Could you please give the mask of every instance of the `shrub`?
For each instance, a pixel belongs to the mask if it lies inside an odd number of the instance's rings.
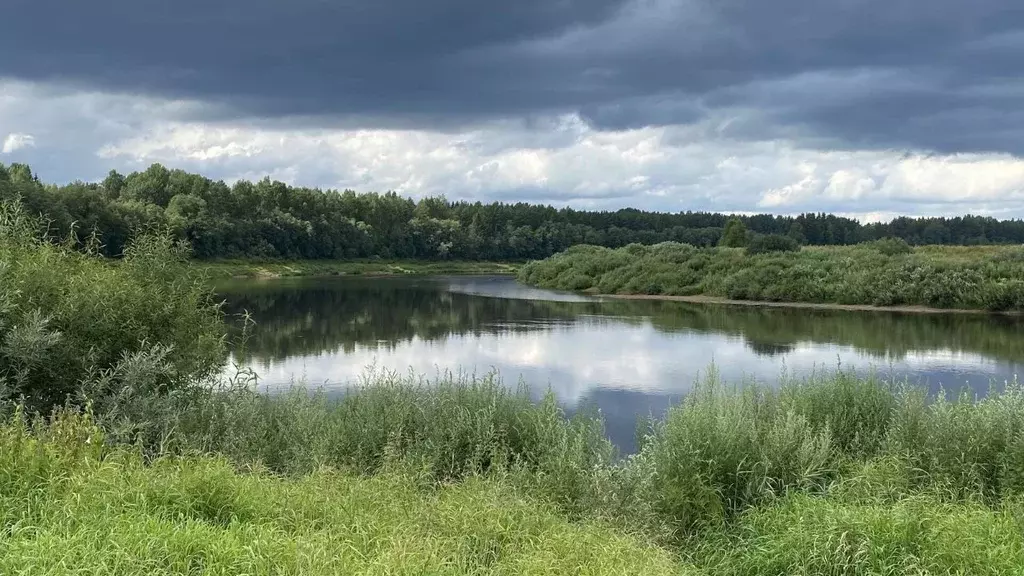
[[[7,397],[22,397],[28,409],[47,412],[77,390],[80,383],[116,373],[121,376],[142,377],[136,372],[127,372],[125,362],[142,352],[149,355],[156,370],[149,374],[152,391],[162,393],[187,382],[216,374],[225,359],[221,314],[203,280],[193,275],[185,263],[186,249],[161,236],[142,236],[132,243],[119,263],[106,262],[92,251],[81,252],[72,248],[73,242],[58,244],[38,235],[38,225],[22,213],[16,203],[0,204],[0,382]]]
[[[893,256],[913,253],[913,249],[906,241],[901,238],[890,237],[867,243],[865,244],[876,250],[880,253],[887,256]]]
[[[1017,247],[958,248],[954,247],[926,247],[913,251],[904,241],[889,239],[853,247],[817,247],[802,250],[791,237],[777,235],[755,236],[745,251],[728,248],[699,249],[671,242],[647,247],[636,245],[617,250],[602,248],[574,249],[525,266],[519,278],[523,283],[552,288],[597,288],[601,293],[696,294],[734,299],[849,304],[871,304],[883,306],[916,305],[949,308],[1001,310],[1024,310],[1024,261],[1013,257]]]
[[[800,251],[800,245],[796,240],[788,236],[777,234],[770,234],[766,235],[755,235],[746,248],[747,255],[753,255],[774,252],[796,252]]]
[[[580,272],[574,272],[573,274],[563,279],[560,283],[560,288],[565,290],[580,291],[586,290],[590,288],[594,285],[594,279]]]

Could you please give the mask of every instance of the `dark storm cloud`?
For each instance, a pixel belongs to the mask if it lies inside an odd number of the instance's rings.
[[[362,125],[452,127],[487,118],[576,111],[591,124],[607,129],[685,123],[709,115],[739,113],[746,120],[733,125],[745,138],[795,134],[840,146],[919,148],[940,151],[1003,151],[1024,154],[1024,81],[1024,3],[1017,0],[679,0],[521,0],[509,3],[468,0],[281,0],[95,0],[7,0],[0,43],[0,76],[79,83],[101,88],[194,98],[217,104],[211,111],[234,116],[293,117]]]

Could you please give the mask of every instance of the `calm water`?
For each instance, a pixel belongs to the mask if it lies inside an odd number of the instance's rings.
[[[218,287],[230,315],[247,309],[256,323],[244,351],[236,351],[235,361],[254,368],[269,390],[299,381],[336,388],[340,394],[371,367],[432,375],[445,370],[482,374],[495,370],[511,385],[522,379],[539,392],[550,387],[569,412],[596,406],[604,413],[612,439],[629,450],[637,415],[658,414],[687,391],[712,362],[727,380],[753,379],[774,383],[783,371],[798,376],[842,366],[918,381],[934,389],[969,386],[980,392],[1015,377],[1024,362],[1024,320],[1004,317],[870,313],[749,308],[648,301],[604,301],[521,286],[503,277],[436,277],[428,278],[338,278],[235,281]]]

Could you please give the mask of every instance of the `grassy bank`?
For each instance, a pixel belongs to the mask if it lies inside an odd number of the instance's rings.
[[[772,385],[733,385],[720,381],[713,370],[662,420],[641,425],[640,453],[620,459],[606,438],[601,420],[584,414],[567,421],[552,397],[536,403],[525,388],[510,389],[492,378],[429,380],[386,373],[370,375],[359,387],[339,396],[300,389],[273,396],[254,393],[244,386],[218,390],[200,389],[159,400],[131,393],[92,404],[110,442],[143,447],[150,454],[217,453],[238,465],[299,477],[325,466],[372,476],[388,469],[389,462],[403,462],[437,485],[481,475],[498,477],[555,506],[570,519],[604,519],[623,529],[673,546],[735,526],[750,510],[773,505],[784,495],[830,496],[862,474],[879,475],[863,495],[898,499],[934,497],[946,502],[977,502],[995,509],[1024,494],[1024,391],[1015,383],[980,400],[960,396],[929,398],[924,389],[841,371],[804,380],[784,379]]]
[[[894,241],[846,247],[806,247],[797,252],[774,252],[751,254],[740,248],[699,248],[670,242],[653,246],[632,245],[615,250],[590,246],[577,246],[548,259],[523,265],[518,277],[523,283],[549,288],[615,295],[703,296],[733,300],[897,307],[926,307],[942,309],[1002,310],[1024,310],[1024,247],[909,247]]]
[[[553,403],[534,404],[524,395],[487,381],[437,382],[376,375],[353,393],[335,399],[301,390],[273,397],[226,389],[150,402],[95,405],[94,410],[149,423],[131,433],[142,442],[128,443],[114,420],[67,413],[28,427],[15,418],[0,426],[0,518],[9,529],[0,534],[0,569],[28,574],[63,574],[75,570],[96,574],[276,573],[513,574],[1015,574],[1024,563],[1024,394],[1016,384],[985,399],[928,399],[916,389],[843,373],[802,381],[783,380],[778,387],[733,386],[717,381],[713,373],[682,403],[646,429],[642,452],[626,459],[616,459],[601,436],[599,420],[566,421]]]
[[[240,473],[224,460],[214,457],[167,458],[146,464],[136,452],[119,448],[105,450],[98,443],[102,433],[82,418],[66,418],[46,433],[31,435],[17,423],[0,427],[0,517],[7,528],[0,536],[0,573],[25,575],[280,574],[348,575],[353,574],[678,574],[671,554],[594,522],[568,522],[550,505],[517,493],[510,484],[479,478],[426,491],[415,474],[389,470],[371,478],[323,469],[295,479],[259,473]]]
[[[215,279],[244,277],[263,278],[306,276],[367,275],[401,275],[410,274],[433,275],[514,275],[518,270],[518,264],[502,262],[451,261],[399,261],[377,260],[293,260],[283,261],[235,260],[205,261],[196,260],[191,263],[195,268],[203,270]]]

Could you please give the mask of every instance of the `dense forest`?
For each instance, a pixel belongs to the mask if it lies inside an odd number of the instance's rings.
[[[129,238],[140,230],[167,230],[190,243],[197,258],[241,258],[338,259],[379,257],[393,259],[519,260],[544,258],[577,244],[588,244],[616,248],[632,243],[649,244],[672,241],[707,247],[719,243],[729,215],[703,212],[656,213],[627,208],[615,211],[584,211],[523,203],[474,203],[431,197],[417,201],[392,193],[339,192],[297,187],[266,179],[257,182],[239,181],[231,185],[157,164],[126,176],[113,171],[99,183],[76,182],[61,186],[44,183],[24,164],[0,165],[0,201],[18,198],[30,213],[44,217],[53,236],[66,237],[73,230],[83,242],[94,234],[107,256],[120,256]],[[740,217],[748,231],[757,234],[783,234],[809,245],[846,245],[888,237],[899,237],[912,244],[989,244],[1024,243],[1024,221],[972,216],[949,218],[899,218],[887,223],[862,224],[852,219],[821,213],[793,217],[766,214]]]

